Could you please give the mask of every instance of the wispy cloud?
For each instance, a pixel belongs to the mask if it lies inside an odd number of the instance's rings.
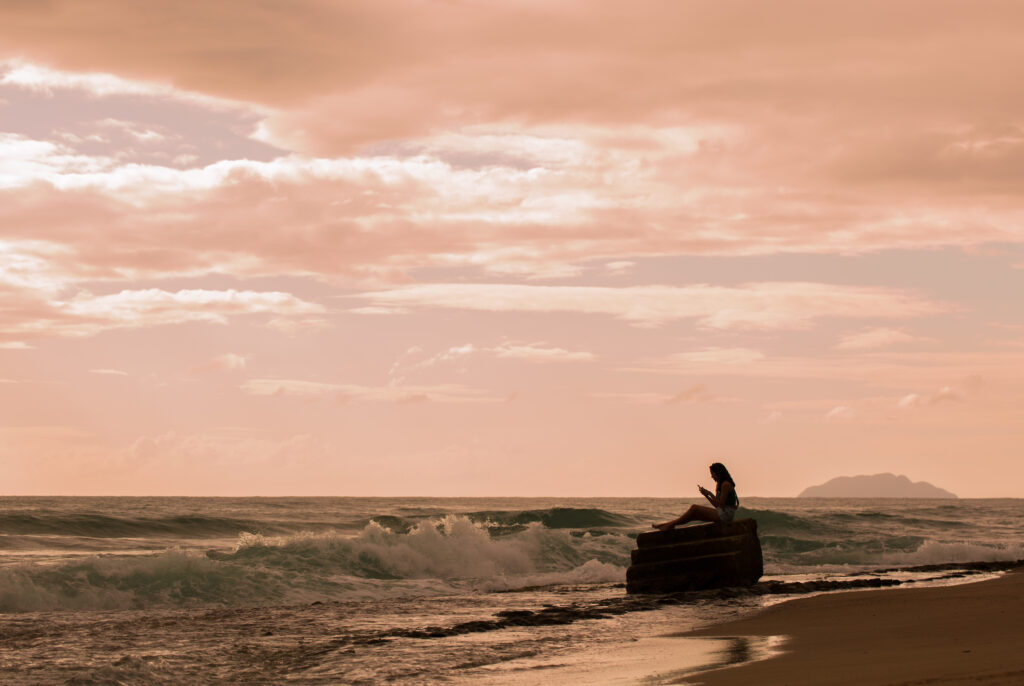
[[[359,401],[391,403],[427,402],[454,403],[493,403],[502,402],[506,399],[485,391],[454,384],[368,386],[349,384],[339,384],[291,379],[250,379],[241,385],[242,390],[255,396],[304,397],[332,399],[338,402]]]
[[[594,353],[579,350],[573,351],[557,347],[551,347],[541,343],[518,344],[510,343],[504,343],[496,347],[490,349],[498,358],[515,359],[538,363],[561,362],[587,362],[594,361],[597,357]]]
[[[665,403],[670,405],[679,404],[698,404],[711,402],[717,398],[715,397],[704,384],[696,384],[670,397]]]
[[[721,365],[746,365],[765,359],[765,355],[760,351],[747,348],[711,348],[697,351],[677,353],[668,356],[668,364],[681,367],[690,366],[698,368],[702,365],[716,366]]]
[[[952,402],[963,402],[963,396],[961,392],[949,386],[945,386],[933,393],[911,393],[904,396],[897,401],[897,407],[901,409],[908,409],[931,406],[941,403]]]
[[[449,364],[463,363],[474,357],[479,359],[492,358],[521,361],[540,364],[589,362],[597,359],[596,355],[587,351],[577,350],[573,351],[557,347],[553,347],[541,342],[529,343],[504,342],[496,346],[482,346],[469,343],[453,346],[432,355],[426,355],[421,347],[415,346],[404,351],[392,365],[389,371],[389,378],[392,385],[403,385],[409,375]]]
[[[657,406],[690,405],[698,405],[722,402],[726,400],[711,391],[705,384],[694,384],[676,393],[667,393],[652,391],[606,391],[590,393],[590,397],[619,401],[634,405]]]
[[[241,371],[245,369],[247,365],[247,356],[231,353],[225,353],[193,367],[191,371],[196,374],[202,374],[214,372],[228,372]]]
[[[324,308],[317,304],[304,301],[288,293],[226,290],[191,289],[173,292],[156,289],[126,290],[104,296],[81,292],[67,300],[35,300],[26,294],[18,313],[0,318],[0,334],[12,337],[88,336],[112,329],[139,328],[194,322],[226,324],[229,317],[252,314],[298,315],[323,312]]]
[[[378,307],[421,308],[434,307],[499,312],[570,312],[608,315],[642,326],[657,326],[671,321],[693,319],[701,326],[713,329],[781,329],[804,328],[820,318],[905,318],[937,313],[949,309],[946,305],[900,290],[800,282],[772,282],[730,287],[705,285],[683,286],[640,286],[617,288],[581,286],[538,286],[511,284],[423,284],[365,293],[356,296]]]
[[[708,362],[697,365],[690,362],[680,362],[668,356],[644,359],[635,364],[621,367],[619,371],[663,375],[748,377],[752,379],[773,379],[812,380],[832,382],[845,381],[869,384],[878,388],[901,389],[926,386],[938,378],[1000,378],[1012,383],[1024,382],[1024,355],[1019,350],[948,353],[893,352],[851,356],[838,355],[826,357],[786,355],[773,355],[749,364],[713,363]]]
[[[0,85],[8,85],[46,93],[58,90],[77,90],[96,97],[125,95],[183,101],[217,110],[244,108],[269,114],[272,110],[268,108],[193,91],[182,90],[165,83],[124,78],[111,73],[68,71],[49,68],[25,60],[0,60]]]
[[[925,338],[914,336],[903,331],[889,328],[877,328],[849,334],[841,339],[836,348],[843,350],[863,350],[887,347],[894,345],[925,341]]]
[[[845,405],[841,405],[833,408],[825,414],[825,419],[828,421],[837,421],[835,422],[850,421],[856,419],[858,415],[857,411],[853,408]]]
[[[605,265],[605,269],[611,274],[616,275],[624,275],[630,273],[636,265],[634,261],[620,260],[607,262]]]

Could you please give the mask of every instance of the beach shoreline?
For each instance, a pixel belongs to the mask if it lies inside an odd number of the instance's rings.
[[[769,658],[689,675],[683,683],[704,686],[764,685],[821,686],[832,684],[885,685],[908,684],[1024,684],[1024,651],[1019,650],[1024,636],[1024,572],[1012,571],[996,579],[941,587],[853,591],[800,598],[767,608],[748,617],[687,632],[683,636],[713,638],[753,636],[784,637],[781,651]]]

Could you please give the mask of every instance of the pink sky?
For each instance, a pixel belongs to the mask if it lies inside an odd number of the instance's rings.
[[[1013,2],[682,2],[226,1],[217,3],[56,0],[2,3],[0,14],[0,492],[11,494],[692,496],[710,461],[725,461],[745,495],[787,496],[837,475],[899,472],[970,497],[1024,496],[1024,127],[1024,6]]]

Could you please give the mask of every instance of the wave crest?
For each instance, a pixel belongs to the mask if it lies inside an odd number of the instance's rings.
[[[569,530],[551,530],[534,521],[518,534],[492,537],[487,527],[464,516],[449,515],[436,522],[421,522],[404,534],[372,522],[354,536],[331,531],[270,536],[251,532],[239,534],[234,551],[198,553],[170,549],[154,555],[90,557],[54,566],[23,564],[0,569],[0,611],[75,609],[122,609],[224,605],[231,606],[441,594],[474,590],[506,590],[541,585],[615,582],[623,580],[633,542],[626,536],[574,536]]]
[[[299,565],[329,566],[335,573],[367,578],[388,579],[438,578],[447,580],[483,578],[574,569],[592,559],[621,566],[627,564],[632,541],[625,536],[593,537],[586,535],[578,537],[565,530],[552,530],[534,521],[514,536],[493,537],[485,524],[460,515],[448,515],[435,522],[419,522],[406,533],[393,531],[373,521],[354,537],[332,532],[310,532],[281,536],[242,533],[231,559],[257,559],[263,564],[275,567],[292,567]]]

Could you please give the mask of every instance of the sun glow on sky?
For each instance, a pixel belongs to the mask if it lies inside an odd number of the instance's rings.
[[[744,494],[786,496],[840,474],[904,473],[969,497],[1019,496],[1024,476],[1024,103],[1024,7],[1004,2],[558,2],[328,1],[187,3],[56,0],[0,5],[0,474],[7,494],[362,495],[690,495],[711,461],[726,462]]]

